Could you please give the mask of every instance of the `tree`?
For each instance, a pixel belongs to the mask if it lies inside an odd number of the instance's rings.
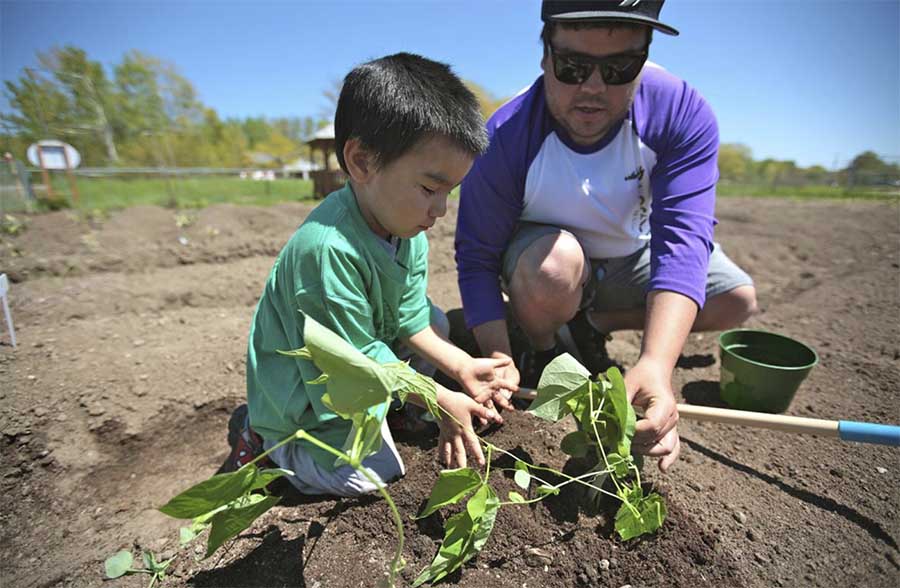
[[[7,96],[14,113],[0,115],[19,136],[31,142],[41,139],[62,138],[74,144],[81,152],[85,160],[102,158],[114,164],[119,159],[114,133],[115,122],[111,116],[115,109],[112,89],[101,64],[88,59],[84,51],[71,45],[38,55],[40,69],[26,68],[17,82],[5,81]],[[105,157],[98,154],[105,152]]]
[[[749,147],[745,145],[737,143],[720,144],[718,158],[718,166],[721,179],[726,181],[739,182],[747,180],[753,165],[752,153]]]
[[[467,87],[475,96],[478,101],[482,116],[487,119],[501,106],[509,99],[507,98],[496,98],[484,88],[478,84],[468,80],[464,80],[464,83]]]
[[[89,60],[84,50],[71,46],[66,46],[38,56],[40,63],[47,70],[52,72],[60,88],[66,93],[71,109],[70,113],[71,121],[69,128],[64,131],[71,134],[84,133],[101,138],[106,151],[107,160],[115,164],[119,159],[113,132],[113,122],[109,113],[114,110],[115,102],[111,85],[100,62]]]
[[[261,152],[271,156],[279,167],[289,162],[290,159],[299,155],[299,144],[292,141],[276,130],[272,130],[266,140],[259,143],[255,146],[255,151]]]
[[[888,184],[900,181],[900,167],[896,164],[889,164],[884,161],[875,153],[871,151],[865,151],[854,158],[845,170],[849,186],[860,184],[867,185]]]

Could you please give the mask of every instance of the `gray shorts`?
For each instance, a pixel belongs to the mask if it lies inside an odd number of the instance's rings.
[[[304,448],[296,443],[287,443],[270,454],[271,458],[278,466],[295,472],[295,476],[287,476],[291,483],[303,494],[316,495],[330,495],[352,497],[377,491],[378,487],[363,474],[346,464],[330,471],[318,465]],[[405,475],[405,466],[397,450],[385,418],[382,424],[382,445],[379,451],[365,458],[362,463],[370,475],[382,485]],[[264,441],[264,449],[269,449],[277,443]]]
[[[599,311],[631,310],[645,307],[646,289],[650,279],[650,243],[627,257],[604,259],[590,259],[585,255],[586,262],[590,263],[591,275],[584,287],[581,307]],[[709,260],[706,294],[707,299],[753,282],[749,275],[728,258],[718,243],[714,243],[714,247]],[[518,227],[504,254],[502,272],[503,283],[508,284],[522,253],[540,237],[564,233],[575,236],[570,232],[557,226],[523,222]]]

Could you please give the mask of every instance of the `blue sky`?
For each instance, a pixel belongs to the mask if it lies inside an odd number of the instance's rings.
[[[224,116],[315,116],[328,107],[322,93],[358,62],[404,49],[452,64],[459,75],[478,83],[497,96],[511,96],[540,74],[540,0],[463,0],[280,2],[131,2],[29,2],[0,0],[0,71],[4,80],[17,78],[24,67],[37,65],[35,52],[70,43],[86,50],[91,58],[108,65],[118,62],[127,50],[137,49],[176,64],[180,72],[194,83],[203,101]],[[793,159],[800,165],[842,166],[860,152],[871,149],[892,161],[900,161],[900,1],[896,0],[668,0],[661,19],[681,30],[681,37],[655,36],[650,57],[703,92],[718,115],[722,142],[744,142],[757,158]],[[8,100],[0,98],[0,110],[8,111]]]

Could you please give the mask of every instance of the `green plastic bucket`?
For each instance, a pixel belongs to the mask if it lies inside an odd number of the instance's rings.
[[[783,413],[789,406],[799,386],[819,360],[816,352],[807,345],[785,336],[761,330],[733,329],[722,333],[719,337],[719,344],[721,363],[720,398],[731,407],[740,410],[773,413]]]

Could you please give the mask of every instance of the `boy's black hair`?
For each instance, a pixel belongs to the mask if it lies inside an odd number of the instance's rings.
[[[356,67],[345,77],[339,98],[335,118],[336,154],[342,170],[348,172],[343,152],[346,141],[355,137],[375,155],[375,166],[382,168],[403,155],[417,142],[429,135],[442,135],[454,142],[463,150],[475,156],[484,152],[489,144],[477,98],[446,65],[411,53],[398,53],[368,62]]]

